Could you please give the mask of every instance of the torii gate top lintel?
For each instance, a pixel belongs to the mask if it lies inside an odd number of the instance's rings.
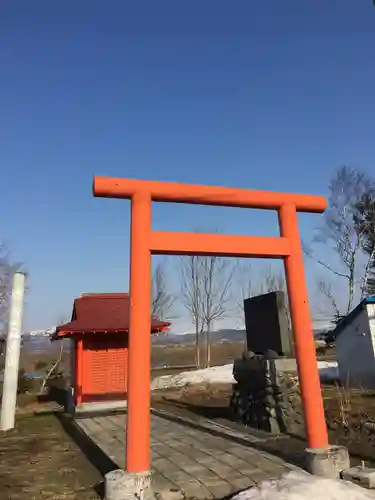
[[[95,176],[93,183],[93,196],[100,197],[130,199],[137,193],[143,192],[149,194],[152,201],[219,206],[276,210],[287,204],[291,204],[295,206],[297,212],[322,213],[326,208],[327,203],[325,197],[306,194],[294,194],[273,192],[214,186],[210,186],[178,183],[140,180]]]

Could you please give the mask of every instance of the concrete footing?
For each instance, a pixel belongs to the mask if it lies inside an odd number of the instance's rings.
[[[151,474],[149,471],[136,473],[127,472],[121,469],[117,469],[110,472],[105,475],[105,500],[131,500],[135,499],[142,500],[150,500],[154,497],[151,485]]]
[[[363,487],[369,489],[375,489],[375,469],[371,468],[361,467],[353,467],[342,471],[341,477],[345,480],[350,481]]]
[[[306,468],[311,474],[323,477],[332,478],[340,478],[341,472],[346,469],[350,468],[350,460],[348,451],[345,447],[339,446],[330,446],[325,449],[306,449]]]

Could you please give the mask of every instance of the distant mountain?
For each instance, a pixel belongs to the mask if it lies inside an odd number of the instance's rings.
[[[223,343],[228,342],[235,343],[244,342],[246,338],[246,330],[242,329],[222,329],[211,332],[210,336],[212,343]],[[153,345],[160,345],[183,344],[187,345],[195,343],[195,333],[178,334],[168,333],[162,333],[153,337],[152,341]],[[314,337],[318,340],[323,339],[327,333],[327,329],[313,329]],[[204,337],[206,332],[203,332],[203,339]]]
[[[27,351],[35,353],[42,352],[46,353],[50,352],[54,352],[60,349],[60,345],[57,343],[51,342],[51,336],[55,331],[55,327],[51,327],[53,328],[42,330],[36,330],[28,332],[24,332],[22,336],[22,348]]]
[[[59,343],[51,342],[50,338],[56,328],[51,328],[44,330],[37,330],[29,332],[25,332],[22,337],[22,345],[25,350],[36,352],[52,352],[60,348]],[[152,336],[152,344],[156,346],[177,345],[191,345],[195,343],[195,333],[191,333],[179,334],[167,332]],[[237,343],[244,342],[246,338],[246,331],[243,329],[222,329],[211,332],[210,338],[213,343],[227,343],[225,342]],[[314,329],[314,335],[317,340],[321,340],[325,335],[328,330],[322,329]],[[65,347],[69,347],[68,341]],[[206,332],[203,332],[203,339],[204,337]]]
[[[153,337],[152,341],[153,345],[169,345],[178,344],[182,345],[185,344],[187,345],[195,343],[195,333],[178,334],[168,333],[162,333],[158,335]],[[233,343],[242,342],[246,339],[246,334],[245,330],[225,329],[220,330],[216,330],[211,332],[210,337],[212,342],[217,343],[231,342]],[[207,332],[202,332],[203,338]]]

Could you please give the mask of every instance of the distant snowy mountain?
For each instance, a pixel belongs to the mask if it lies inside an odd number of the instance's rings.
[[[50,338],[55,331],[55,327],[43,330],[36,330],[24,333],[22,337],[22,344],[25,349],[39,352],[56,350],[59,343],[51,342]],[[195,343],[195,332],[179,334],[167,332],[152,336],[152,344],[156,346],[179,345],[191,345]],[[211,332],[210,337],[212,343],[237,343],[244,342],[246,338],[246,330],[242,329],[222,329]],[[317,340],[322,339],[327,331],[325,328],[315,328],[314,335]],[[206,331],[201,334],[205,338]],[[70,343],[66,343],[67,349]]]
[[[230,342],[235,343],[244,342],[246,338],[246,329],[222,329],[211,332],[210,337],[212,343],[223,343]],[[195,343],[195,333],[176,334],[170,333],[162,333],[153,337],[152,342],[155,345],[161,345],[184,344],[188,345]],[[324,328],[317,328],[313,330],[314,336],[317,340],[324,337],[328,329]],[[206,332],[202,332],[203,338],[205,337]]]
[[[22,347],[28,351],[37,352],[48,352],[56,350],[56,344],[51,342],[51,336],[55,331],[57,327],[52,327],[48,329],[34,330],[22,333]]]
[[[26,332],[22,335],[31,336],[51,336],[56,330],[56,326],[54,326],[49,329],[39,330],[35,330],[28,332]]]
[[[195,333],[193,332],[191,333],[178,334],[168,333],[162,333],[156,336],[153,336],[152,343],[155,345],[191,344],[195,343]],[[244,341],[246,337],[246,330],[226,329],[221,330],[211,331],[210,337],[211,341],[215,343],[233,342],[235,343]],[[206,332],[202,332],[203,338],[205,337]]]

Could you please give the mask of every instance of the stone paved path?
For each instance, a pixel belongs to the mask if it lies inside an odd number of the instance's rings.
[[[221,426],[222,437],[216,436],[201,428],[195,428],[167,419],[162,416],[153,414],[151,418],[151,456],[154,491],[162,495],[169,491],[181,490],[187,498],[194,497],[199,500],[211,498],[219,499],[254,485],[265,479],[278,476],[291,470],[299,470],[295,466],[287,463],[279,458],[251,447],[251,441],[244,435],[249,440],[248,444],[240,444],[231,439],[232,431]],[[126,415],[116,415],[112,416],[98,416],[78,419],[76,424],[121,468],[125,467],[125,428]]]

